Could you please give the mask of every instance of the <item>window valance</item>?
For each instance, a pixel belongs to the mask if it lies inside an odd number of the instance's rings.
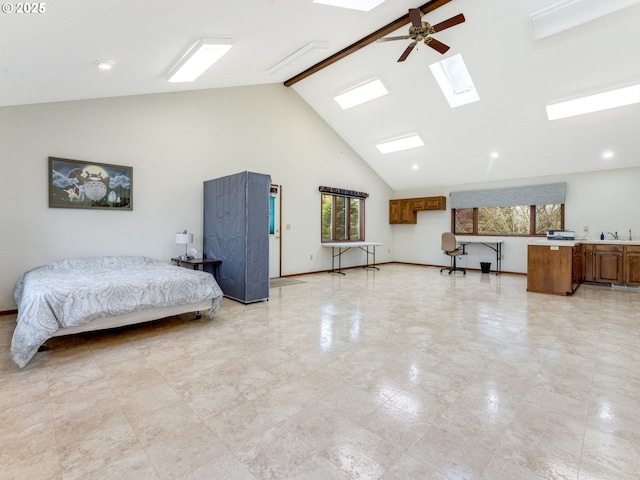
[[[331,194],[347,196],[359,198],[368,198],[369,194],[365,192],[363,192],[352,190],[333,187],[323,186],[319,186],[319,191],[325,193],[331,193]]]
[[[450,206],[455,209],[464,208],[489,207],[497,207],[531,205],[561,204],[565,204],[566,182],[558,183],[494,189],[477,190],[454,192],[450,192]]]

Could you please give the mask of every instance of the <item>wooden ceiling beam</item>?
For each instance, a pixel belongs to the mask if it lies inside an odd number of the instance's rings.
[[[408,13],[403,16],[370,34],[309,68],[284,82],[284,85],[288,87],[346,57],[347,56],[385,36],[410,23],[409,15]],[[419,8],[424,15],[450,2],[452,0],[430,0]]]

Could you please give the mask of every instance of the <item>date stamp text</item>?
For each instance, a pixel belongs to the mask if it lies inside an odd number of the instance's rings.
[[[19,14],[42,14],[46,12],[46,2],[27,3],[17,2],[19,3],[4,2],[1,7],[2,13],[8,14],[12,13]]]

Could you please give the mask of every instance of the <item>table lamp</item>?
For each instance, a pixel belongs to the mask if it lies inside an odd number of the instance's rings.
[[[175,238],[175,244],[185,244],[185,254],[180,257],[180,260],[188,260],[187,250],[189,244],[193,243],[193,233],[188,233],[186,229],[182,232],[176,233]]]

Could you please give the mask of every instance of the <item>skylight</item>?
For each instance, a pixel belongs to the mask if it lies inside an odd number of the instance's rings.
[[[473,102],[479,101],[479,97],[461,54],[456,54],[441,61],[430,65],[430,69],[449,104],[453,108]]]
[[[371,10],[379,5],[386,0],[313,0],[313,4],[314,3],[332,6],[363,11],[367,12]]]
[[[374,79],[351,88],[335,96],[334,100],[345,110],[369,101],[388,94],[388,91],[379,79]]]
[[[547,105],[546,108],[548,119],[553,120],[595,112],[633,104],[640,103],[640,84],[621,88],[570,100]]]
[[[376,144],[376,148],[383,154],[391,153],[395,152],[419,147],[424,146],[424,143],[420,137],[416,134],[406,136],[402,137],[393,139]]]

